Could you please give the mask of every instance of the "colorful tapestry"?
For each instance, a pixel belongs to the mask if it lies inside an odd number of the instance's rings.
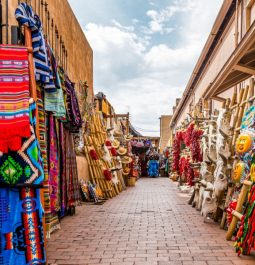
[[[65,130],[66,146],[66,154],[65,152],[66,158],[65,157],[66,165],[66,169],[67,185],[67,189],[68,207],[74,206],[79,202],[81,198],[79,197],[81,196],[80,191],[80,187],[78,177],[77,165],[75,149],[74,148],[74,141],[71,133],[67,130]]]
[[[0,48],[0,152],[7,153],[9,150],[16,151],[20,149],[22,144],[22,138],[31,136],[29,121],[29,81],[28,58],[28,53],[26,48],[11,46],[5,46],[1,45]]]
[[[48,56],[50,71],[50,83],[45,86],[44,100],[45,104],[45,110],[51,112],[53,112],[55,117],[65,118],[66,116],[66,109],[64,101],[64,97],[62,87],[59,80],[57,69],[57,64],[54,56],[52,51],[48,45],[47,48]]]
[[[12,189],[8,188],[0,188],[0,243],[0,265],[12,265],[17,264],[19,265],[46,264],[45,248],[44,243],[44,234],[42,221],[43,211],[40,201],[40,191],[32,188]]]
[[[65,130],[62,122],[60,122],[59,129],[59,140],[61,144],[60,147],[60,155],[61,159],[60,161],[62,166],[61,167],[61,171],[60,176],[61,176],[60,180],[61,184],[61,216],[64,216],[66,213],[68,204],[67,203],[67,184],[66,165],[66,143]]]
[[[66,101],[67,111],[69,123],[69,129],[73,132],[79,132],[79,130],[82,126],[82,120],[80,111],[77,96],[76,98],[75,87],[74,89],[75,84],[69,80],[70,79],[66,76],[65,75],[65,80],[66,96],[67,94]]]
[[[243,117],[241,125],[241,129],[254,128],[255,122],[255,106],[251,106],[251,107],[247,109]]]
[[[35,70],[36,80],[41,82],[43,84],[48,83],[50,80],[50,73],[47,56],[45,42],[43,34],[42,25],[42,24],[39,17],[33,12],[32,7],[25,3],[21,3],[16,10],[15,13],[16,18],[20,25],[24,25],[30,28],[32,33],[32,38],[33,54],[35,66]]]
[[[44,175],[43,164],[41,156],[40,149],[35,133],[34,129],[35,125],[35,121],[33,113],[35,110],[35,105],[34,103],[30,105],[30,132],[31,136],[23,141],[22,147],[16,152],[10,152],[0,157],[0,184],[8,185],[27,184],[41,184],[44,180]]]
[[[44,105],[42,99],[41,90],[38,86],[37,90],[38,102],[37,100],[39,119],[39,129],[40,137],[39,142],[43,161],[45,181],[44,182],[43,192],[44,204],[44,212],[46,228],[46,237],[50,239],[50,234],[57,229],[60,229],[60,225],[58,215],[57,213],[53,213],[51,212],[50,191],[49,181],[48,154],[48,147],[47,143],[48,143],[46,128],[47,128],[46,123],[46,114],[44,110]]]
[[[49,116],[49,138],[48,136],[49,142],[49,158],[48,156],[49,162],[49,179],[50,193],[51,213],[55,214],[56,213],[60,210],[59,199],[59,162],[58,145],[58,141],[57,137],[55,119],[51,113]]]

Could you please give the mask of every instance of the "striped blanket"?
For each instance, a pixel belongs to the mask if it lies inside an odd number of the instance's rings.
[[[42,24],[39,17],[33,12],[32,7],[25,3],[21,3],[16,10],[15,13],[16,18],[20,25],[23,25],[28,27],[31,29],[32,35],[33,57],[34,55],[35,68],[36,80],[42,83],[42,84],[49,83],[50,79],[50,73],[47,56],[45,42],[43,34],[42,25]]]
[[[20,149],[22,144],[22,138],[31,136],[29,118],[29,80],[28,57],[27,49],[15,46],[7,46],[1,45],[0,48],[0,152],[6,153],[10,150],[16,151]]]

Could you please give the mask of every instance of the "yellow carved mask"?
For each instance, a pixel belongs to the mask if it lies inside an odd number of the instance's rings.
[[[243,154],[249,151],[252,146],[253,143],[252,136],[248,134],[244,133],[240,134],[236,142],[236,152],[239,154]]]
[[[233,169],[232,177],[231,177],[233,182],[239,183],[244,173],[245,164],[242,162],[238,162],[235,166],[234,171]]]

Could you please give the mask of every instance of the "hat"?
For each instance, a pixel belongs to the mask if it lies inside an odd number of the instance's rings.
[[[114,130],[114,136],[118,136],[116,137],[121,136],[122,136],[123,133],[119,130],[117,129],[118,130]]]
[[[126,176],[130,174],[131,169],[129,167],[125,167],[124,169],[123,167],[123,175]]]
[[[112,147],[115,147],[113,148],[118,149],[120,145],[120,142],[118,140],[114,139],[112,143]]]
[[[126,155],[127,151],[128,150],[124,147],[123,146],[119,147],[119,149],[117,151],[119,155]]]
[[[124,156],[121,160],[122,163],[124,164],[128,164],[132,162],[132,158],[128,156]]]
[[[133,135],[129,134],[125,136],[126,141],[131,141],[129,140],[133,139]]]

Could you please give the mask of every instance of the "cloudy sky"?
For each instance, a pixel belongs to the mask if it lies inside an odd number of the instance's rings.
[[[159,118],[161,114],[171,114],[175,99],[181,96],[212,27],[223,0],[104,0],[68,0],[79,21],[94,52],[94,87],[95,93],[102,91],[115,108],[116,113],[125,113],[130,112],[132,124],[144,135],[159,135]]]

